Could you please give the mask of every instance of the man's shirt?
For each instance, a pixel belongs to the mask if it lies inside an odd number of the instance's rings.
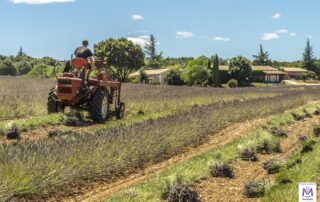
[[[90,49],[86,47],[82,46],[80,47],[79,47],[75,50],[74,55],[75,53],[76,57],[85,58],[83,59],[88,59],[88,58],[93,56],[93,55]]]

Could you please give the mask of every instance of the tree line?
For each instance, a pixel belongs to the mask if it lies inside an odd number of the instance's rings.
[[[53,67],[57,61],[53,58],[49,57],[38,58],[34,58],[30,56],[24,51],[22,47],[20,47],[16,55],[14,56],[4,56],[0,55],[0,75],[7,75],[14,76],[27,75],[31,77],[36,77],[49,78],[52,74]]]
[[[263,49],[261,44],[258,54],[253,55],[253,62],[243,56],[239,56],[229,59],[224,59],[215,54],[209,58],[204,56],[197,58],[190,57],[170,58],[171,57],[164,58],[162,52],[157,53],[157,41],[153,35],[150,35],[145,47],[138,46],[125,38],[115,39],[111,38],[100,42],[94,45],[94,53],[96,58],[104,61],[106,63],[101,68],[106,69],[108,73],[118,78],[123,81],[128,81],[129,74],[140,69],[141,77],[138,82],[142,82],[147,79],[143,70],[150,69],[168,68],[171,70],[167,77],[168,83],[172,85],[198,85],[202,86],[209,85],[218,86],[225,81],[226,75],[240,83],[247,80],[252,70],[251,65],[263,66],[268,65],[278,68],[287,66],[294,67],[301,67],[313,72],[320,78],[320,60],[314,57],[313,49],[308,38],[304,52],[302,56],[303,60],[299,60],[292,62],[282,62],[269,59],[269,53]],[[57,60],[50,57],[46,57],[38,59],[30,56],[21,47],[15,56],[0,56],[0,75],[9,75],[13,76],[22,75],[27,75],[33,77],[51,77],[53,68]],[[225,71],[219,71],[219,65],[225,65],[229,68]]]

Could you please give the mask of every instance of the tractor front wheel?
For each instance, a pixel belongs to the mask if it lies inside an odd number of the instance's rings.
[[[56,90],[57,89],[53,88],[51,90],[50,88],[48,99],[47,105],[47,109],[49,114],[55,113],[64,112],[64,106],[60,104],[57,101]]]
[[[90,103],[89,104],[89,110],[92,120],[99,123],[103,123],[108,119],[109,115],[110,107],[109,97],[108,92],[102,89],[98,89],[94,94],[94,95]]]

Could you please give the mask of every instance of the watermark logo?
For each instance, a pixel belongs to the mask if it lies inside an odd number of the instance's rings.
[[[316,202],[317,200],[317,184],[315,183],[299,183],[299,202]]]

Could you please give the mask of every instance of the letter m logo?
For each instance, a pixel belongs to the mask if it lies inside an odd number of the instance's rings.
[[[303,190],[302,196],[307,197],[313,197],[313,189],[309,187],[305,188]]]

